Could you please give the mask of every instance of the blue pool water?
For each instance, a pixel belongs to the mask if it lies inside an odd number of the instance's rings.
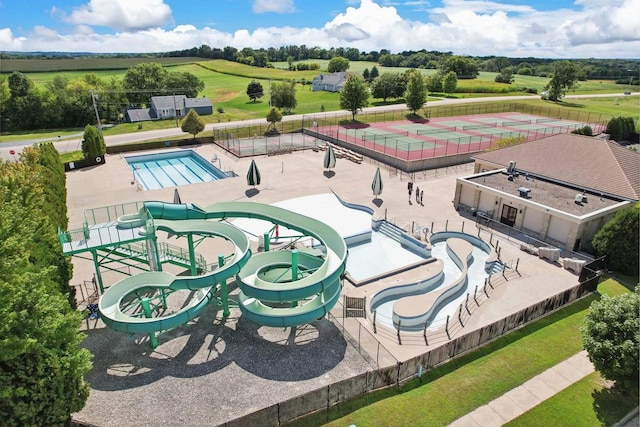
[[[192,150],[186,150],[125,157],[131,167],[135,178],[145,190],[153,190],[168,187],[172,187],[223,179],[228,177],[224,172],[214,166],[202,157]]]

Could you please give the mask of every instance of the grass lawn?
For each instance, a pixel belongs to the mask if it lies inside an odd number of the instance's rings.
[[[396,426],[432,425],[437,426],[445,425],[487,403],[549,368],[581,351],[581,338],[579,329],[591,302],[599,297],[595,294],[573,304],[536,322],[495,341],[487,346],[426,373],[421,380],[409,381],[401,391],[390,389],[368,395],[356,400],[335,406],[329,412],[306,417],[293,425],[365,426],[391,425]],[[631,291],[610,278],[598,286],[599,293],[614,294]]]
[[[505,425],[509,427],[526,427],[538,425],[542,426],[571,427],[612,426],[638,405],[638,396],[625,395],[607,387],[604,380],[598,373],[594,372],[576,383]]]

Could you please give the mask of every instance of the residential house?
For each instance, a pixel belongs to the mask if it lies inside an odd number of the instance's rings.
[[[195,98],[188,98],[184,95],[175,95],[171,96],[155,96],[151,98],[151,104],[150,108],[138,109],[128,109],[126,112],[126,119],[130,122],[135,122],[151,120],[173,119],[183,117],[187,114],[190,109],[194,109],[199,115],[208,115],[213,114],[213,107],[211,102],[207,97]]]
[[[347,72],[337,72],[335,73],[330,73],[328,74],[322,73],[315,77],[312,82],[312,91],[320,91],[339,92],[342,88],[347,79]]]

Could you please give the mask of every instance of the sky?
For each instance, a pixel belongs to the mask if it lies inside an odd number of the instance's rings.
[[[364,51],[387,49],[394,53],[410,50],[453,52],[458,55],[556,58],[640,58],[640,0],[254,0],[0,0],[0,51],[126,53],[159,52],[186,49],[206,44],[212,47],[263,48],[303,44],[309,47],[352,47]]]

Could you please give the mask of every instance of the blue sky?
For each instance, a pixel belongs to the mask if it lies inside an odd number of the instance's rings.
[[[207,44],[213,47],[276,47],[291,44],[324,47],[354,47],[364,51],[386,49],[396,52],[422,49],[454,52],[463,55],[499,55],[511,57],[587,58],[640,58],[640,0],[301,0],[0,0],[0,50],[9,51],[128,52],[152,52],[184,49]]]

